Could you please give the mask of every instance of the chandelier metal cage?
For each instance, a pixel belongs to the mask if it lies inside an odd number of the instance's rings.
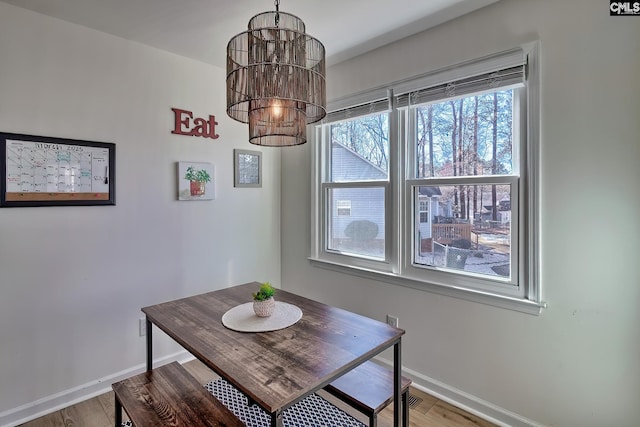
[[[306,126],[322,119],[326,116],[325,49],[322,42],[305,33],[305,23],[295,15],[279,11],[279,0],[275,0],[276,10],[260,13],[250,19],[247,30],[233,37],[227,45],[227,113],[232,119],[249,124],[249,142],[256,145],[269,146],[290,146],[304,144],[306,140]]]

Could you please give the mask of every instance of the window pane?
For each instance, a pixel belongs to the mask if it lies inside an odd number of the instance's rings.
[[[385,192],[383,187],[368,187],[366,188],[335,188],[329,190],[330,216],[328,227],[328,249],[351,254],[380,259],[385,259],[385,212],[384,201]],[[350,200],[350,215],[343,215],[342,212],[345,200]]]
[[[416,240],[414,262],[419,265],[445,268],[489,276],[511,278],[511,192],[510,185],[465,185],[461,186],[445,185],[443,186],[424,186],[416,187],[414,193],[417,203],[425,198],[429,200],[430,215],[427,222],[421,222],[422,218],[414,218]]]
[[[429,198],[423,195],[419,198],[419,215],[420,221],[421,223],[428,222],[429,220]]]
[[[505,90],[415,107],[416,121],[416,174],[418,178],[509,174],[513,173],[512,145],[513,141],[513,90]]]
[[[345,182],[369,180],[387,180],[388,176],[389,133],[388,126],[388,113],[379,114],[361,117],[351,120],[332,124],[330,128],[332,149],[331,157],[331,182]]]
[[[337,200],[336,204],[337,210],[337,215],[342,216],[340,215],[349,216],[351,215],[351,201],[349,200]]]

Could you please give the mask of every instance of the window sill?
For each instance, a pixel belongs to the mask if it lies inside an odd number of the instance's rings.
[[[390,273],[381,272],[370,269],[348,265],[316,258],[309,257],[309,261],[314,266],[364,278],[383,282],[451,297],[475,302],[532,315],[540,315],[543,308],[547,308],[547,303],[543,301],[539,302],[524,299],[516,298],[485,292],[450,286],[444,286],[400,276]]]

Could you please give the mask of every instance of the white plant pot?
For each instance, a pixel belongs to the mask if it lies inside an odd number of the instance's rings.
[[[253,301],[253,308],[256,315],[260,317],[266,317],[271,316],[275,308],[275,300],[273,297],[263,301]]]

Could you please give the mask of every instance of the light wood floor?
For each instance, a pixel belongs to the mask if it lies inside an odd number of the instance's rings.
[[[115,423],[114,414],[114,402],[113,391],[63,409],[21,425],[28,427],[113,427]],[[421,400],[418,405],[410,407],[410,427],[490,427],[495,425],[411,387],[410,394]],[[197,361],[192,361],[183,365],[202,385],[217,378],[216,374]],[[378,427],[391,427],[393,419],[393,405],[389,405],[379,416]],[[366,420],[361,415],[350,409],[346,411],[361,420]],[[349,408],[340,404],[341,409]],[[127,420],[125,412],[122,419]]]

